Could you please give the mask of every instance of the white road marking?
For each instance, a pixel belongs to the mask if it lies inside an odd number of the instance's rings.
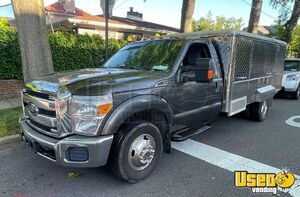
[[[192,156],[207,162],[211,164],[233,172],[236,171],[241,171],[243,170],[254,173],[277,173],[281,171],[281,169],[276,168],[238,155],[210,146],[190,139],[182,142],[172,142],[172,147],[175,149]],[[297,180],[290,190],[279,190],[289,194],[295,197],[300,197],[300,176],[294,174]]]
[[[295,119],[300,119],[300,115],[296,116],[293,116],[284,122],[287,124],[291,126],[297,127],[300,128],[300,122],[296,122]]]

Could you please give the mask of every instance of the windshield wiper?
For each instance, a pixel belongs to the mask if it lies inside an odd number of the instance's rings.
[[[130,69],[141,70],[146,71],[147,69],[136,66],[121,66],[117,68]]]

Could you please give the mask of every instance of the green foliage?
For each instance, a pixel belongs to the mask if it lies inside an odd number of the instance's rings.
[[[290,9],[289,6],[294,0],[269,0],[270,4],[273,8],[274,9],[278,10],[279,14],[278,18],[276,22],[279,25],[284,25],[289,20],[291,12],[290,14],[291,7]]]
[[[300,58],[300,25],[297,25],[294,31],[293,30],[292,40],[289,45],[288,48],[288,55],[291,57],[296,57]],[[285,40],[286,34],[286,30],[284,25],[278,24],[275,26],[276,31],[272,34],[270,36],[277,39],[281,40]]]
[[[1,29],[0,32],[0,79],[22,79],[22,77],[21,56],[16,33],[14,30],[8,28],[6,29]]]
[[[270,0],[270,4],[272,7],[276,9],[280,6],[285,6],[290,2],[293,0]]]
[[[274,27],[275,31],[274,32],[270,32],[272,33],[268,36],[281,40],[284,40],[286,35],[286,33],[284,25],[276,24]]]
[[[6,109],[0,110],[0,137],[11,135],[19,133],[20,128],[19,127],[18,120],[22,113],[22,109],[21,107],[17,107],[17,108],[10,109]]]
[[[10,26],[9,21],[5,18],[0,18],[0,29],[3,29],[11,27]]]
[[[78,172],[69,172],[68,175],[69,178],[73,179],[77,179],[81,177],[82,175]]]
[[[214,20],[212,15],[210,11],[206,17],[202,17],[198,20],[194,20],[193,23],[193,31],[203,31],[222,30],[239,30],[242,28],[243,24],[243,19],[241,18],[234,18],[236,17],[227,18],[223,16],[217,16],[215,20]]]
[[[297,25],[297,26],[294,31],[293,34],[292,40],[289,46],[289,55],[292,57],[296,57],[300,58],[300,25]]]
[[[61,71],[78,69],[85,68],[100,67],[100,61],[103,57],[105,53],[105,45],[104,40],[100,37],[96,35],[91,36],[87,35],[75,35],[68,33],[57,32],[49,34],[49,39],[55,71]],[[10,29],[1,29],[0,32],[0,79],[22,79],[22,75],[21,56],[17,38],[17,35],[15,31]],[[127,43],[127,41],[110,39],[109,44],[109,56],[111,56]]]

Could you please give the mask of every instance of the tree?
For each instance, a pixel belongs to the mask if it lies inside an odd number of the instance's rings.
[[[3,29],[11,27],[10,26],[8,20],[5,18],[0,18],[0,29]]]
[[[252,5],[249,21],[248,28],[248,32],[253,33],[257,33],[257,27],[258,29],[261,14],[262,6],[262,1],[264,0],[252,0]]]
[[[243,24],[243,19],[241,18],[234,18],[236,17],[227,18],[223,16],[217,16],[215,21],[213,18],[211,13],[210,11],[206,17],[202,17],[198,20],[194,20],[193,23],[193,31],[202,31],[221,30],[239,30],[242,28]]]
[[[291,41],[289,47],[289,55],[292,57],[296,57],[300,58],[300,25],[297,25],[294,31],[293,32]]]
[[[54,72],[51,52],[48,39],[48,32],[45,18],[45,14],[43,0],[32,0],[28,1],[20,0],[12,0],[13,8],[16,19],[17,29],[22,61],[23,79],[28,80],[36,77]]]
[[[289,13],[287,12],[290,10],[286,9],[282,9],[281,12],[282,12],[279,18],[278,23],[280,25],[284,24],[283,25],[284,34],[283,39],[285,41],[289,44],[292,40],[293,32],[295,29],[300,16],[300,0],[271,0],[271,6],[272,4],[274,8],[277,8],[279,6],[284,7],[290,2],[294,2],[294,4],[292,12],[290,16],[290,18],[288,18]]]
[[[183,0],[182,6],[181,17],[181,26],[180,28],[181,32],[191,32],[192,30],[193,15],[194,11],[195,3],[196,0]]]
[[[286,34],[285,41],[288,43],[292,42],[291,41],[293,32],[296,26],[299,19],[300,13],[300,1],[298,0],[296,1],[295,1],[292,13],[290,19],[286,22],[285,26],[286,30]]]

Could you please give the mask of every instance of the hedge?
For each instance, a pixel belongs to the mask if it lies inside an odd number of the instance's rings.
[[[102,38],[97,35],[90,36],[88,35],[75,35],[68,33],[57,32],[55,33],[49,33],[49,41],[51,49],[54,67],[55,71],[61,71],[96,67],[100,66],[100,60],[104,57],[105,51],[105,42]],[[9,29],[0,29],[0,79],[17,79],[21,80],[22,78],[21,56],[16,31]],[[109,44],[109,57],[115,53],[122,47],[126,44],[126,41],[120,40],[110,39]]]

